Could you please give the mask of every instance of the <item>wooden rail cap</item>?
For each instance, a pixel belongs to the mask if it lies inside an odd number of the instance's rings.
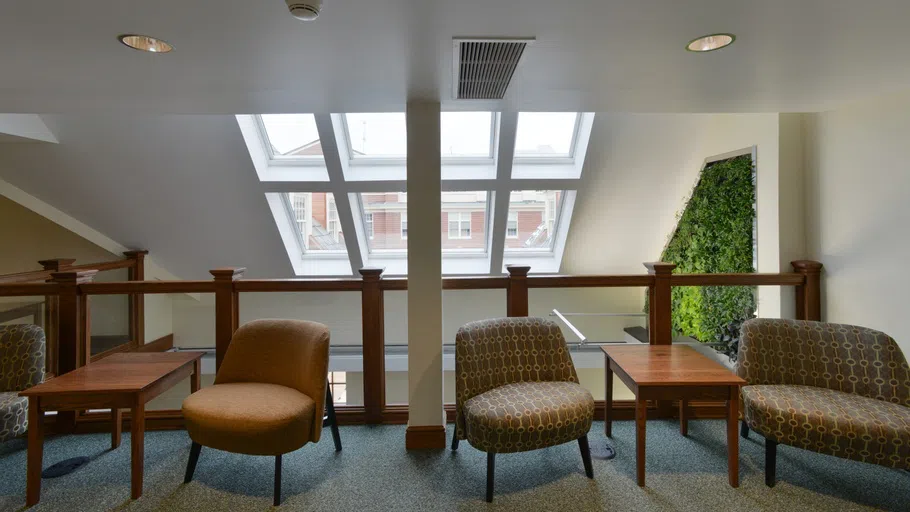
[[[59,272],[68,267],[73,265],[76,260],[69,258],[58,258],[56,259],[42,260],[38,262],[45,270],[47,270]]]
[[[209,271],[215,280],[227,280],[232,281],[238,279],[242,276],[246,269],[245,267],[221,267]]]
[[[527,277],[531,267],[526,265],[507,265],[506,269],[511,277]]]
[[[797,260],[791,262],[792,267],[796,270],[802,273],[819,273],[823,267],[823,264],[817,261],[809,260]]]
[[[646,262],[642,264],[647,268],[649,274],[658,275],[670,274],[678,266],[674,263],[662,262]]]
[[[135,259],[141,257],[143,257],[149,254],[149,250],[129,250],[122,253],[127,257]]]
[[[384,267],[367,267],[359,269],[359,272],[365,281],[373,281],[380,280],[381,276],[384,271]]]

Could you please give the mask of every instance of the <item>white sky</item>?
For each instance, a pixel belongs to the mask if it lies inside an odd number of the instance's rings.
[[[555,113],[523,112],[519,114],[515,151],[517,155],[568,155],[571,145],[577,117],[577,113]],[[352,148],[368,156],[394,156],[401,157],[406,155],[406,130],[404,113],[370,113],[366,114],[345,114]],[[441,148],[443,156],[490,156],[492,112],[443,112],[441,119]],[[313,114],[270,114],[261,116],[271,143],[280,154],[284,154],[303,145],[318,139],[318,135]]]

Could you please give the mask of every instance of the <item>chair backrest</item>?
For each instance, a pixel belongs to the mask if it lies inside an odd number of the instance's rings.
[[[561,381],[578,382],[576,371],[561,331],[556,324],[543,318],[529,317],[509,317],[472,322],[462,326],[456,334],[455,361],[456,415],[459,426],[463,427],[461,412],[464,402],[491,389],[511,383]]]
[[[5,392],[21,391],[43,382],[45,375],[45,359],[46,341],[45,334],[42,328],[35,325],[20,324],[16,325],[0,326],[0,391]]]
[[[264,383],[280,385],[295,389],[313,399],[315,403],[314,423],[311,429],[313,442],[318,441],[321,433],[325,403],[328,372],[330,338],[329,329],[323,324],[298,320],[265,319],[252,321],[240,327],[235,333],[216,376],[215,384],[246,382]]]
[[[910,406],[910,366],[896,342],[888,335],[879,331],[858,326],[819,322],[773,319],[753,319],[744,323],[738,356],[737,373],[751,385],[772,384],[804,385],[831,389]]]

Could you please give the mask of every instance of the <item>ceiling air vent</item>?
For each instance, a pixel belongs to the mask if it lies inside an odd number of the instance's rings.
[[[454,38],[454,90],[456,99],[472,99],[479,100],[500,99],[504,97],[514,73],[527,46],[532,42],[534,38],[515,39],[462,38]]]

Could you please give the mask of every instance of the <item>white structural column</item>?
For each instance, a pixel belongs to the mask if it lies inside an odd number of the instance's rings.
[[[443,401],[442,330],[442,250],[440,233],[441,215],[441,179],[440,104],[435,102],[416,102],[407,104],[407,180],[408,202],[408,371],[409,418],[405,444],[408,449],[441,448],[445,447],[445,435]]]

